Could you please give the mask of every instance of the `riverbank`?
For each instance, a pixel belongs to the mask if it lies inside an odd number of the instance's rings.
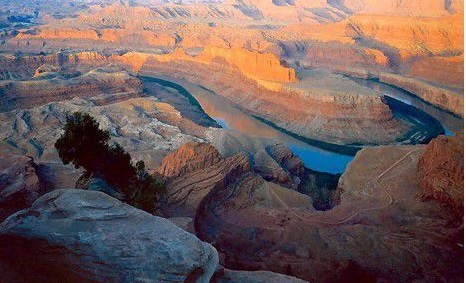
[[[179,95],[187,98],[190,104],[198,108],[209,117],[209,121],[215,121],[215,127],[222,127],[222,131],[227,132],[230,139],[242,140],[232,147],[223,151],[230,154],[244,150],[241,145],[247,148],[244,144],[249,142],[255,144],[259,143],[268,144],[275,142],[280,142],[288,146],[295,154],[301,158],[310,169],[321,172],[342,173],[358,151],[364,147],[360,145],[341,145],[303,137],[273,123],[255,115],[250,115],[240,110],[225,98],[217,94],[209,88],[189,82],[183,79],[178,79],[147,72],[142,77],[144,83],[150,82],[176,90]],[[397,143],[408,144],[426,143],[438,135],[445,132],[440,122],[423,111],[394,98],[386,97],[388,105],[392,108],[396,117],[410,124],[413,128],[405,135],[397,140]],[[322,160],[318,165],[315,160]],[[257,149],[256,145],[251,148]]]

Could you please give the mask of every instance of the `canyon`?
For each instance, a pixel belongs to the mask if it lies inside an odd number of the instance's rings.
[[[0,272],[5,282],[310,282],[461,282],[463,277],[464,97],[463,0],[346,0],[330,1],[278,0],[33,0],[20,1],[6,0],[0,6]],[[165,189],[156,203],[157,209],[148,213],[126,203],[121,191],[97,176],[90,176],[83,169],[64,164],[54,145],[62,133],[69,116],[76,111],[90,114],[104,131],[130,155],[132,164],[143,160],[148,175],[161,180]]]

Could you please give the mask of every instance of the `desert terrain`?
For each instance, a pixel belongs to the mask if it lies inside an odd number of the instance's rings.
[[[463,282],[464,90],[464,4],[462,0],[317,0],[313,1],[293,0],[3,0],[0,9],[0,270],[6,283],[21,282]],[[108,135],[109,141],[120,145],[134,166],[143,160],[147,175],[160,180],[164,188],[157,201],[142,197],[144,203],[151,202],[149,210],[130,202],[122,196],[128,189],[112,185],[112,180],[65,162],[56,145],[74,112],[88,113]],[[115,170],[115,179],[123,174]]]

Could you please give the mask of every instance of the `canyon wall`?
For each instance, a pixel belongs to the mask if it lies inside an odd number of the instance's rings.
[[[63,78],[54,74],[43,73],[42,76],[50,75],[54,78],[37,79],[28,81],[2,81],[0,84],[1,104],[0,111],[3,112],[23,108],[29,108],[45,104],[49,102],[67,100],[75,97],[88,98],[100,95],[111,94],[116,96],[123,95],[127,98],[136,96],[142,93],[142,85],[140,81],[126,72],[108,72],[101,70],[95,70],[88,73],[71,78]]]
[[[270,83],[276,83],[279,85],[283,83],[296,81],[297,79],[294,69],[282,66],[281,62],[275,55],[268,53],[264,54],[237,48],[226,49],[214,47],[207,47],[196,56],[187,55],[182,49],[177,49],[175,52],[164,55],[157,55],[142,53],[129,52],[121,56],[113,56],[109,59],[116,61],[120,61],[125,64],[132,66],[134,71],[139,71],[148,61],[153,60],[164,62],[181,62],[185,61],[209,65],[215,62],[226,65],[229,68],[237,70],[244,76],[265,87]]]
[[[444,209],[438,203],[424,200],[419,196],[423,189],[419,187],[418,162],[424,150],[423,146],[390,146],[369,148],[361,150],[340,179],[338,196],[334,207],[326,211],[316,211],[292,190],[272,182],[266,182],[251,173],[215,188],[201,202],[194,221],[196,233],[201,239],[212,243],[224,257],[224,266],[235,269],[264,270],[286,273],[311,282],[346,282],[350,277],[359,282],[379,282],[434,281],[438,278],[448,278],[453,281],[462,277],[462,248],[456,244],[462,240],[462,220],[448,209]],[[436,260],[431,260],[434,253]]]

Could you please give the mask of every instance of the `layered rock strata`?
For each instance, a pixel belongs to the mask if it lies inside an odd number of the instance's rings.
[[[0,100],[0,111],[3,112],[21,108],[29,108],[45,104],[56,101],[68,100],[75,97],[84,98],[88,98],[101,95],[112,95],[114,99],[135,97],[142,93],[142,85],[139,79],[125,72],[116,72],[97,69],[85,74],[70,78],[62,77],[59,74],[50,72],[43,72],[34,80],[26,81],[2,81],[0,84],[0,95],[2,96]],[[47,78],[48,73],[51,78]]]

